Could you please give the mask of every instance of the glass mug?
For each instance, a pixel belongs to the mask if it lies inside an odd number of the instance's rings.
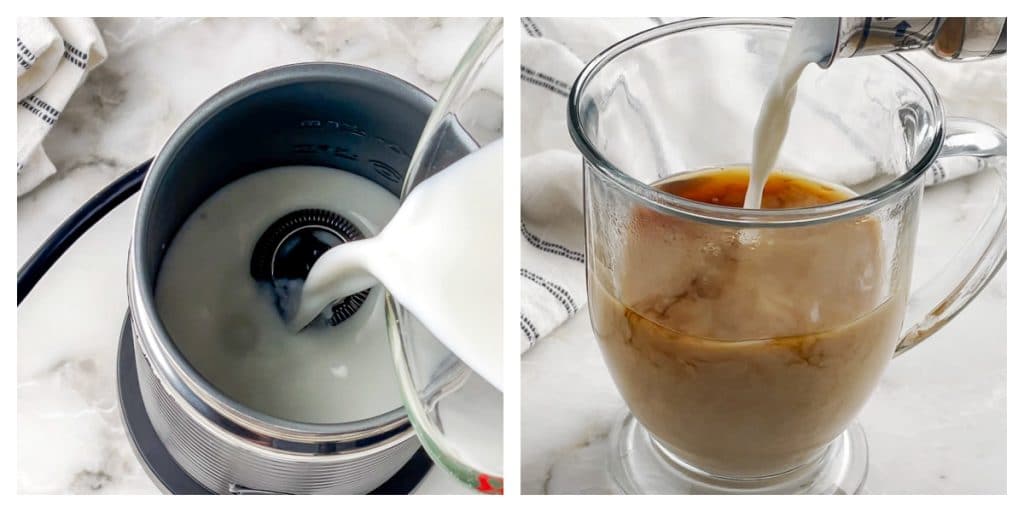
[[[954,317],[987,283],[1006,259],[1005,135],[982,122],[945,117],[936,91],[919,70],[897,54],[842,60],[826,71],[811,65],[800,80],[794,110],[776,168],[849,189],[850,199],[801,209],[748,210],[690,200],[662,191],[665,178],[749,162],[755,122],[793,21],[776,19],[701,19],[663,25],[618,42],[589,63],[574,84],[569,99],[569,130],[583,156],[588,294],[592,326],[611,375],[631,412],[612,432],[611,475],[622,492],[641,493],[854,493],[861,489],[867,470],[867,444],[855,420],[891,358],[916,345]],[[941,172],[942,165],[972,165],[995,171],[996,201],[985,221],[939,277],[911,294],[910,281],[920,205],[927,173]]]

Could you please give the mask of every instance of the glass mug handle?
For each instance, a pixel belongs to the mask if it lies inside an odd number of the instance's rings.
[[[968,118],[950,117],[946,121],[946,137],[936,165],[941,165],[943,160],[949,158],[965,159],[968,163],[996,173],[998,177],[998,192],[990,211],[965,245],[957,253],[936,278],[912,293],[908,302],[906,322],[913,322],[904,330],[894,355],[899,355],[922,342],[949,322],[980,292],[1003,265],[1007,255],[1006,222],[1007,199],[1005,162],[1006,150],[1006,136],[1001,130],[986,123]]]

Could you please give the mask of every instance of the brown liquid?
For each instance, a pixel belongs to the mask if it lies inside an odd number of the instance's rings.
[[[743,207],[749,176],[748,170],[743,168],[725,168],[694,173],[658,183],[657,188],[677,196],[705,203],[736,207]],[[776,172],[769,175],[762,196],[762,209],[801,208],[837,202],[847,199],[851,196],[850,192],[841,188],[787,173]]]
[[[591,261],[590,279],[592,322],[610,371],[633,414],[664,446],[697,467],[723,476],[748,477],[776,474],[809,461],[844,429],[867,399],[893,352],[901,325],[906,291],[890,284],[879,222],[871,216],[803,227],[763,228],[742,234],[736,229],[638,209],[632,218],[631,230],[611,270]],[[660,189],[691,199],[731,206],[742,206],[748,174],[742,169],[727,169],[694,174],[659,184]],[[769,208],[819,205],[849,198],[850,191],[784,173],[774,173],[766,183],[763,206]]]

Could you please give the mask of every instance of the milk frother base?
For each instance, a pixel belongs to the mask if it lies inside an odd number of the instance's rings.
[[[610,456],[609,465],[612,480],[620,492],[628,494],[858,494],[862,489],[868,470],[868,446],[862,428],[855,422],[825,448],[821,455],[810,463],[781,474],[758,478],[738,479],[714,475],[690,465],[659,445],[657,440],[642,426],[632,414],[627,413],[610,434]]]
[[[118,393],[124,426],[135,453],[150,478],[163,492],[173,494],[213,494],[189,476],[173,459],[157,435],[143,405],[136,370],[133,339],[130,322],[130,318],[126,317],[119,342],[117,368]],[[419,448],[413,457],[395,474],[369,494],[410,494],[422,480],[433,463],[423,449]]]

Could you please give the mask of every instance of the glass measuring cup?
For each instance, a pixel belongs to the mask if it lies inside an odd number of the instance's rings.
[[[855,493],[861,488],[867,469],[867,442],[853,420],[874,389],[889,359],[916,345],[947,323],[979,292],[1005,261],[1005,135],[981,122],[945,116],[936,91],[924,75],[899,55],[848,59],[825,71],[810,67],[801,79],[790,127],[777,167],[852,188],[858,195],[843,202],[809,208],[753,211],[695,202],[668,194],[650,185],[676,174],[749,162],[754,123],[784,47],[791,21],[772,19],[705,19],[668,24],[633,36],[604,51],[585,68],[572,89],[568,114],[571,135],[584,156],[588,292],[592,322],[607,365],[631,412],[612,434],[611,474],[621,491],[651,493]],[[742,265],[788,260],[799,289],[782,294],[783,286],[762,282],[763,303],[795,307],[813,302],[823,308],[841,303],[838,319],[802,331],[747,296],[749,315],[729,317],[737,334],[723,337],[711,329],[689,329],[644,311],[654,297],[678,292],[668,288],[682,269],[695,270],[697,283],[726,268],[715,251],[738,241],[758,239],[775,244],[774,261],[741,254],[732,259]],[[989,215],[943,273],[911,294],[910,282],[922,191],[929,173],[942,172],[944,165],[973,165],[990,170],[996,194]],[[871,293],[855,294],[843,277],[875,268]],[[865,246],[873,243],[875,251],[859,261],[849,255]],[[707,257],[694,264],[694,255],[707,248]]]
[[[503,394],[470,369],[420,325],[414,317],[400,307],[390,294],[386,294],[385,301],[388,324],[388,332],[405,409],[424,448],[434,461],[461,482],[481,492],[497,494],[503,491],[502,464],[503,435],[502,430]],[[416,186],[464,156],[445,149],[468,146],[478,148],[502,136],[502,89],[501,74],[502,18],[494,18],[487,21],[457,66],[425,127],[411,160],[402,191],[403,198]]]

